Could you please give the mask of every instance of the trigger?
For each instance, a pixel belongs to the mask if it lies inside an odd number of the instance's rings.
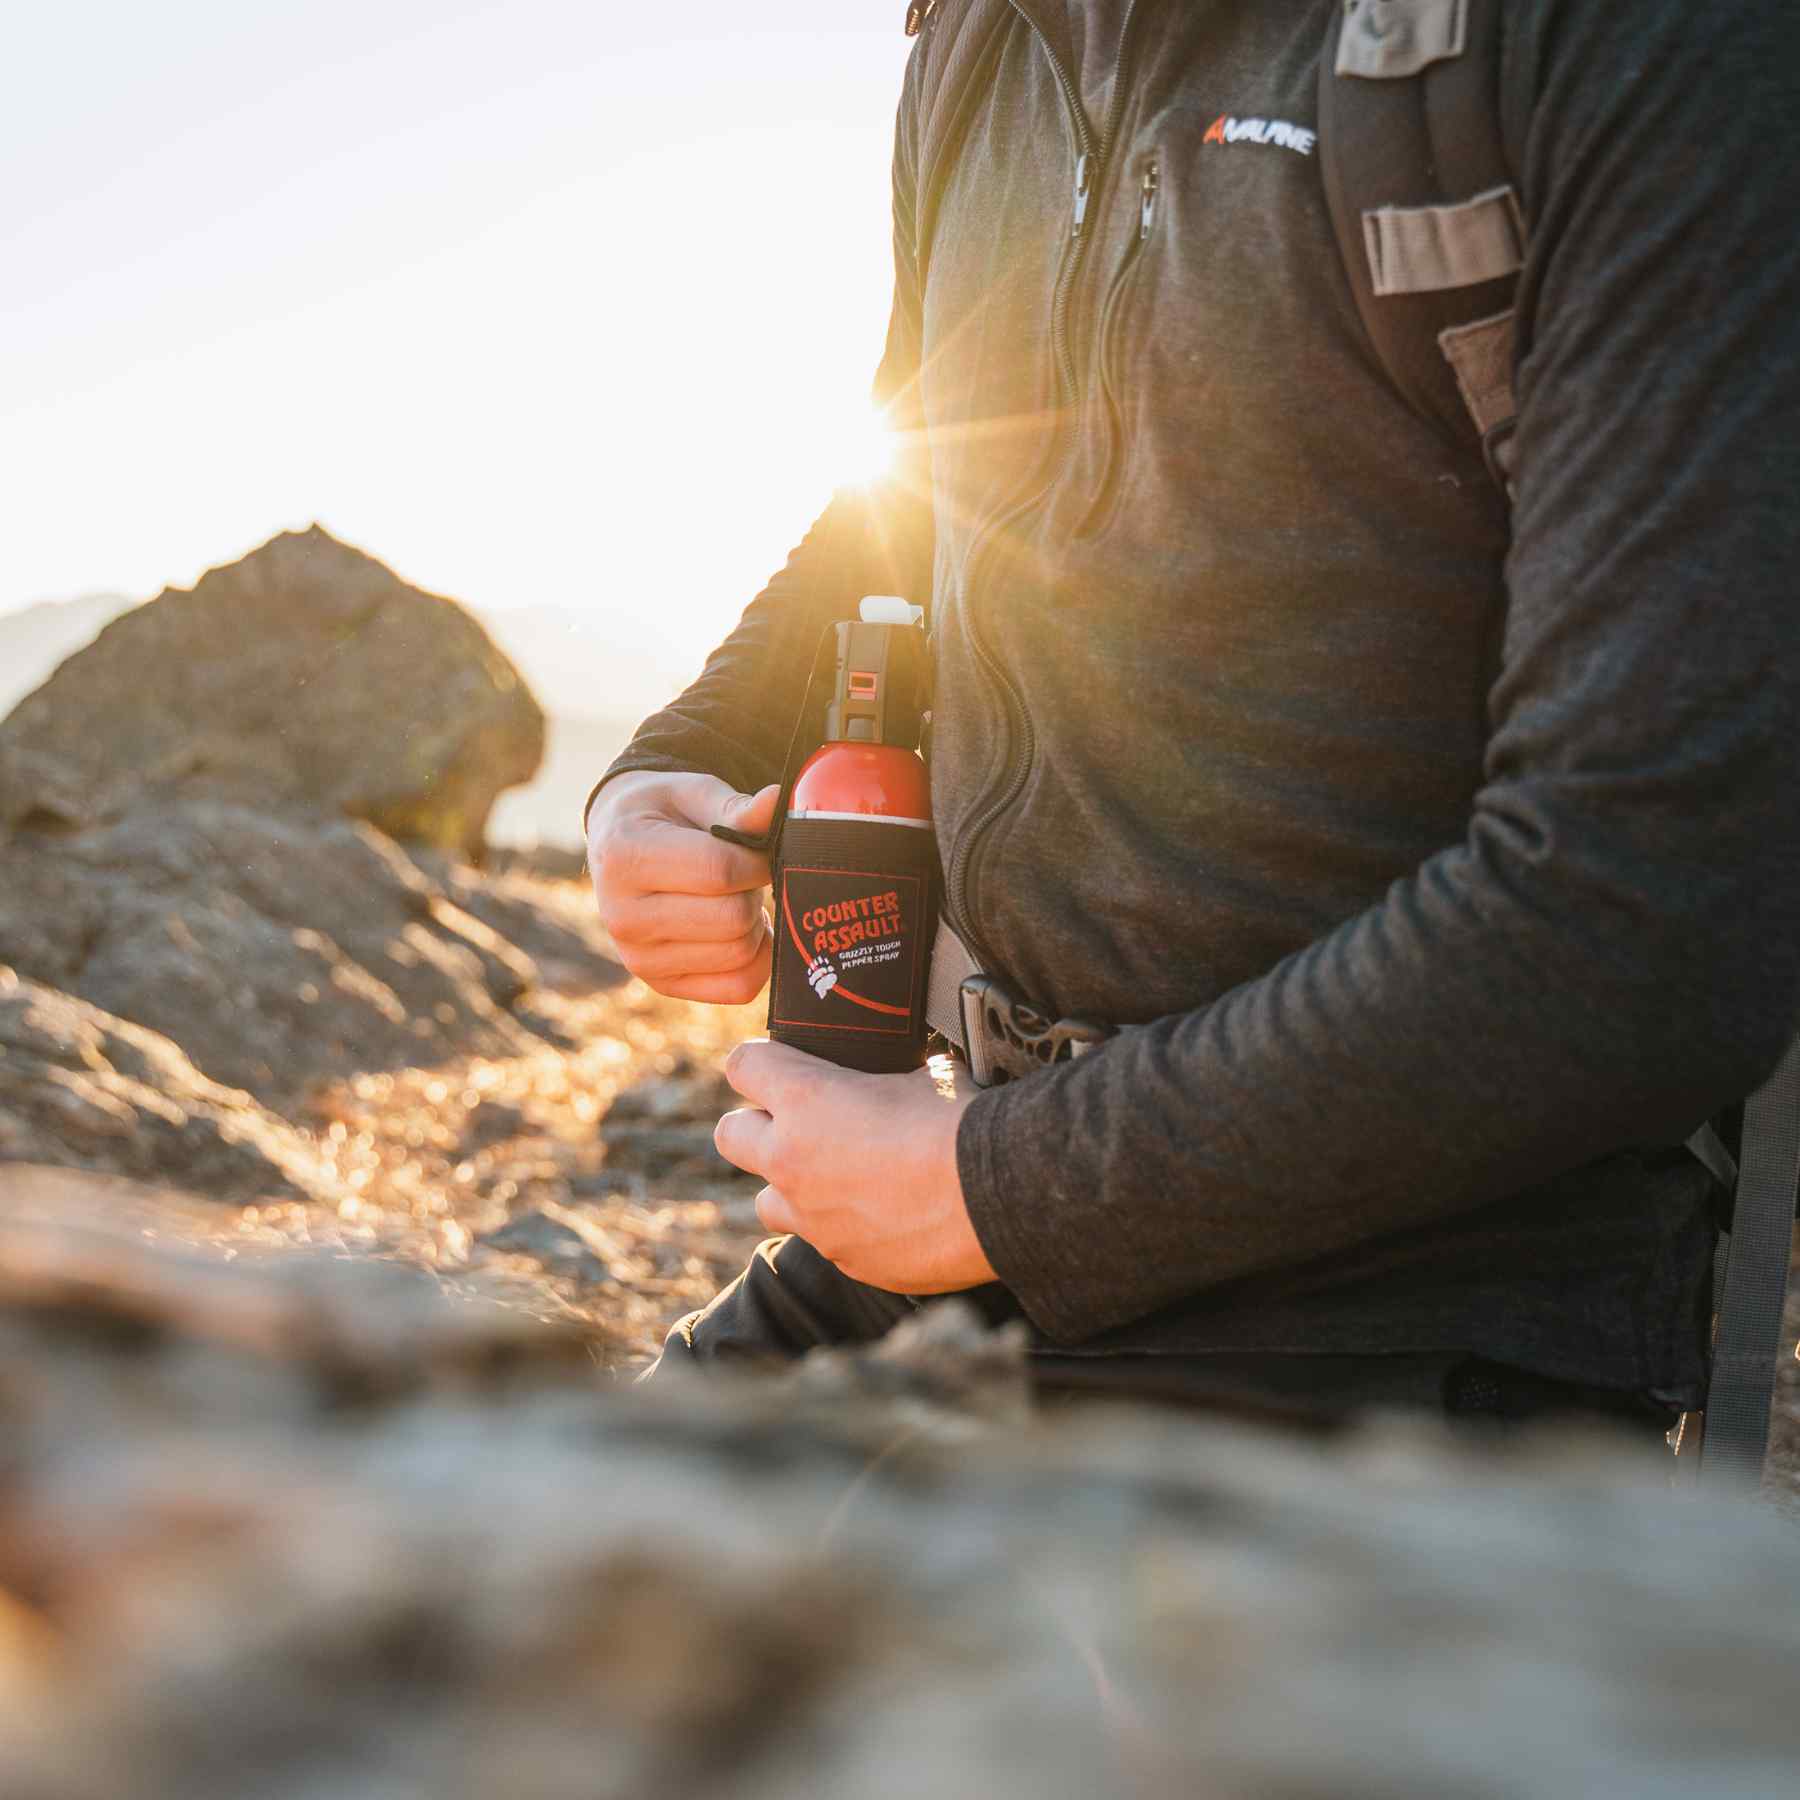
[[[723,840],[761,855],[768,855],[771,848],[771,839],[768,835],[759,836],[742,833],[722,824],[714,824],[708,828],[711,834]]]

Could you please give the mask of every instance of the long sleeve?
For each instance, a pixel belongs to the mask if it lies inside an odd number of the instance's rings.
[[[1612,6],[1541,0],[1519,10],[1531,104],[1521,172],[1532,241],[1521,292],[1519,475],[1500,673],[1489,694],[1484,776],[1463,839],[1432,856],[1370,908],[1206,1008],[1132,1028],[1087,1060],[978,1097],[959,1134],[959,1164],[975,1227],[1000,1276],[1050,1337],[1074,1342],[1208,1289],[1499,1202],[1629,1144],[1676,1143],[1711,1111],[1755,1087],[1793,1033],[1800,1005],[1800,234],[1794,230],[1792,171],[1800,157],[1800,32],[1785,5]]]

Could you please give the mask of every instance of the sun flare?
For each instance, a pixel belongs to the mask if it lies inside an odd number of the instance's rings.
[[[885,415],[872,404],[846,409],[836,434],[834,458],[838,469],[836,478],[839,483],[870,485],[892,473],[896,452],[896,441]]]
[[[761,433],[765,451],[781,471],[784,486],[821,496],[840,487],[871,485],[892,472],[896,456],[896,439],[880,409],[857,397],[845,402],[822,400],[810,405],[795,405],[777,428],[765,425]]]

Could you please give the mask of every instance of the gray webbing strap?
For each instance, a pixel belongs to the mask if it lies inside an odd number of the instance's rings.
[[[1515,313],[1511,310],[1439,332],[1437,342],[1456,377],[1460,392],[1476,428],[1483,436],[1516,415],[1513,373],[1515,338]]]
[[[1387,206],[1366,210],[1361,217],[1373,293],[1378,297],[1471,287],[1510,276],[1522,266],[1525,246],[1524,222],[1515,191],[1508,184],[1451,204],[1409,207]]]
[[[1709,1171],[1725,1192],[1734,1194],[1738,1178],[1738,1167],[1712,1123],[1708,1121],[1686,1140],[1686,1147]]]
[[[926,1017],[928,1025],[941,1033],[961,1050],[967,1050],[962,1018],[961,985],[965,979],[980,972],[978,964],[950,927],[940,919],[934,941],[926,995]]]
[[[1800,1188],[1800,1039],[1795,1040],[1771,1079],[1747,1102],[1739,1158],[1739,1177],[1707,1399],[1700,1474],[1706,1488],[1756,1491],[1762,1474],[1789,1269],[1797,1192]]]
[[[1467,0],[1345,0],[1345,19],[1339,39],[1334,72],[1339,76],[1372,79],[1401,79],[1414,76],[1434,62],[1462,55],[1466,43]]]

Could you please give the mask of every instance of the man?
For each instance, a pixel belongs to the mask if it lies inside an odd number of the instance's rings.
[[[1530,244],[1518,291],[1516,486],[1511,509],[1478,458],[1403,403],[1362,336],[1320,186],[1314,110],[1328,0],[1192,8],[1165,0],[942,0],[909,65],[893,165],[897,292],[878,388],[909,448],[900,476],[864,504],[841,496],[678,701],[646,722],[590,802],[590,851],[601,909],[629,967],[670,995],[742,1002],[769,972],[761,860],[706,834],[712,823],[762,830],[818,632],[871,591],[930,600],[936,672],[933,792],[951,920],[980,964],[1047,1013],[1109,1020],[1119,1035],[1083,1060],[981,1094],[837,1071],[776,1045],[745,1046],[727,1068],[748,1106],[719,1125],[722,1152],[766,1181],[758,1212],[776,1234],[737,1285],[672,1334],[664,1362],[710,1362],[877,1334],[925,1295],[971,1290],[992,1317],[1024,1316],[1044,1380],[1334,1408],[1372,1397],[1514,1412],[1571,1401],[1660,1417],[1697,1401],[1703,1376],[1711,1184],[1682,1139],[1768,1073],[1800,1015],[1800,601],[1800,248],[1786,187],[1800,141],[1800,43],[1783,0],[1701,9],[1677,0],[1519,0],[1509,8],[1500,113]],[[953,155],[921,101],[1000,11]]]

